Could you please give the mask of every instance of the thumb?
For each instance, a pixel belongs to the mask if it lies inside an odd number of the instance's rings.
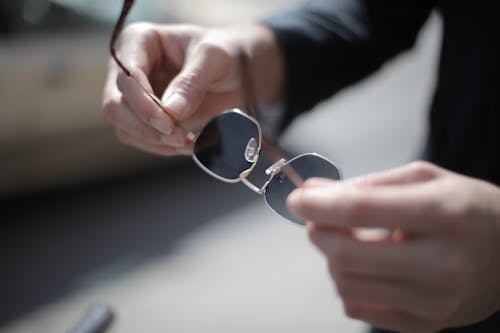
[[[204,52],[200,50],[186,59],[186,63],[182,69],[170,83],[167,88],[162,98],[162,103],[166,109],[170,112],[173,117],[179,120],[185,119],[195,113],[216,80],[222,76],[225,71],[224,65],[227,65],[223,59],[228,59],[227,55],[224,57],[220,57],[220,52]]]

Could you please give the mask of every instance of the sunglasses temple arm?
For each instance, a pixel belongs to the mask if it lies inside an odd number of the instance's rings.
[[[120,60],[117,54],[115,46],[121,32],[127,16],[134,2],[133,0],[125,0],[119,17],[114,27],[111,38],[109,47],[111,55],[117,64],[126,75],[130,77],[132,76],[131,73]]]
[[[285,164],[281,169],[287,176],[288,178],[297,188],[302,186],[304,184],[304,180],[302,176],[289,164]]]

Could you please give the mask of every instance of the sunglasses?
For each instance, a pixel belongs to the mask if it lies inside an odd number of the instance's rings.
[[[254,97],[249,62],[246,56],[242,51],[239,58],[241,75],[245,101],[244,102],[246,113],[237,108],[225,111],[208,122],[197,135],[186,131],[187,136],[194,140],[193,159],[198,166],[210,175],[224,182],[233,183],[241,182],[257,194],[263,195],[267,204],[274,212],[290,221],[303,225],[304,221],[289,211],[286,206],[286,199],[293,190],[301,186],[306,179],[316,177],[327,178],[335,180],[342,180],[341,170],[332,162],[317,153],[311,153],[303,154],[287,159],[272,139],[263,133],[259,124],[258,117],[261,113]],[[134,1],[130,0],[125,0],[120,16],[114,28],[110,44],[111,55],[123,72],[134,80],[145,93],[162,109],[166,111],[156,96],[150,93],[135,79],[131,73],[118,58],[115,48],[116,42],[123,27],[127,15]],[[273,164],[266,169],[267,180],[260,188],[247,179],[257,164],[261,150],[265,152]]]

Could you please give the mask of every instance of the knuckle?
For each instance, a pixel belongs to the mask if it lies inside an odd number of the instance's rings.
[[[152,31],[154,26],[152,23],[146,22],[135,22],[129,24],[124,28],[122,32],[122,36],[125,38],[132,36],[139,35],[147,34],[151,32]]]
[[[231,64],[233,63],[233,55],[223,46],[219,42],[216,37],[210,36],[199,41],[193,51],[193,56],[201,60],[198,65],[209,65],[212,70],[217,69],[215,76],[213,79],[216,80],[220,77],[227,75],[232,68]]]
[[[461,234],[464,235],[468,232],[468,228],[472,225],[471,222],[477,219],[478,213],[474,204],[475,199],[471,193],[461,193],[454,190],[455,196],[455,200],[449,200],[443,203],[442,204],[442,221],[445,228],[456,233],[455,235]]]
[[[117,115],[118,111],[119,113],[119,105],[115,100],[110,98],[111,99],[104,99],[102,103],[102,114],[105,120],[112,124],[116,123]]]
[[[189,72],[183,73],[179,78],[176,85],[179,90],[184,92],[187,93],[200,93],[203,91],[201,82],[199,82],[203,79],[198,71],[191,71]]]
[[[201,40],[197,46],[195,52],[214,59],[225,60],[231,59],[230,58],[230,56],[228,52],[210,38],[206,38],[202,40]]]
[[[444,218],[442,219],[443,225],[449,229],[459,231],[464,231],[468,225],[468,221],[472,219],[474,212],[471,206],[460,201],[462,200],[457,200],[456,202],[443,204],[442,210],[444,214]]]
[[[158,25],[157,27],[164,37],[172,36],[176,36],[187,37],[189,41],[194,41],[198,40],[203,37],[207,29],[207,28],[201,26],[196,24],[188,23],[179,23],[171,25]]]
[[[436,171],[436,167],[432,164],[428,162],[424,161],[414,161],[409,164],[409,167],[411,171],[422,178],[432,178],[434,175]]]

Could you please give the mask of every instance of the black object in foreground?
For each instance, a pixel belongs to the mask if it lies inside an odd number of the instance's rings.
[[[113,320],[114,316],[113,312],[110,306],[103,304],[95,304],[89,308],[82,318],[78,322],[75,327],[67,331],[67,333],[103,333],[111,324]]]

